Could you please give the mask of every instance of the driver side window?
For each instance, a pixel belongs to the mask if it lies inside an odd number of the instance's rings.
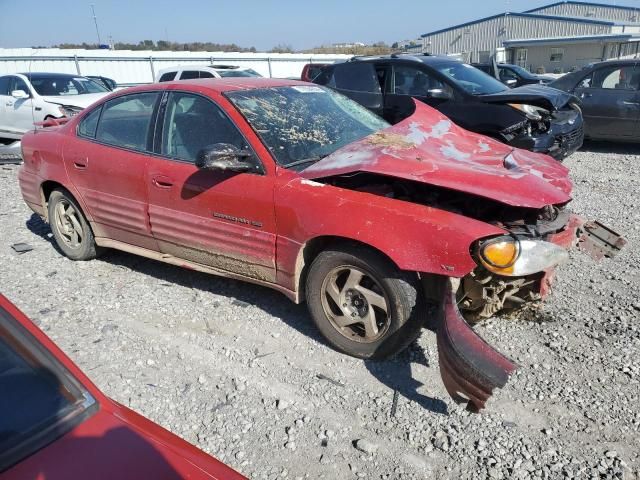
[[[615,66],[607,68],[600,68],[593,73],[591,88],[609,89],[616,90],[637,90],[640,82],[640,80],[637,69],[632,65],[626,66]]]
[[[410,66],[396,66],[394,69],[394,93],[397,95],[404,95],[424,97],[430,96],[430,90],[439,90],[452,93],[447,85],[423,71]]]
[[[499,67],[499,72],[500,80],[504,82],[504,81],[511,80],[517,80],[518,78],[517,74],[511,70],[507,68],[505,68]]]
[[[161,154],[168,157],[194,163],[199,152],[206,147],[219,143],[230,144],[241,150],[249,149],[248,144],[236,127],[221,109],[211,101],[201,96],[182,92],[171,92],[166,107],[162,133]]]
[[[17,90],[21,90],[25,92],[26,94],[30,94],[29,88],[28,88],[26,84],[21,78],[17,77],[12,77],[12,81],[10,81],[10,86],[9,95],[11,95],[11,92]]]

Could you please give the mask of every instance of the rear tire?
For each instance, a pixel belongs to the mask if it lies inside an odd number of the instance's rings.
[[[319,254],[310,266],[306,284],[306,299],[311,316],[318,329],[330,344],[339,351],[358,358],[371,358],[380,359],[392,356],[403,350],[419,336],[425,320],[425,302],[417,275],[400,270],[381,254],[369,248],[355,245],[346,245],[339,248],[325,251]]]
[[[52,232],[57,245],[68,258],[79,261],[89,260],[97,257],[98,251],[92,231],[79,205],[70,193],[64,189],[58,188],[51,192],[48,202],[48,217]]]

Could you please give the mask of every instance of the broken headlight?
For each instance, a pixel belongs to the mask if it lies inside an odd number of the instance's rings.
[[[501,236],[481,242],[478,249],[478,256],[482,265],[489,271],[506,276],[525,276],[540,272],[565,262],[568,258],[568,254],[565,249],[552,243],[540,240],[522,239],[512,236]]]
[[[531,120],[534,120],[538,121],[543,119],[543,115],[547,115],[551,112],[543,108],[532,105],[526,104],[517,104],[509,104],[509,106],[518,110],[525,114],[525,116]]]

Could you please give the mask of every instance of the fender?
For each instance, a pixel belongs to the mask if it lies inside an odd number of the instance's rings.
[[[439,274],[459,278],[464,276],[477,266],[470,253],[471,244],[480,238],[506,233],[498,227],[460,215],[434,208],[363,192],[354,191],[299,178],[275,188],[275,208],[278,228],[277,263],[278,271],[293,281],[300,273],[300,254],[305,244],[318,237],[333,236],[356,241],[369,245],[385,254],[402,270]]]
[[[22,143],[23,149],[23,164],[19,174],[24,199],[36,213],[42,216],[48,221],[47,204],[43,192],[43,184],[48,181],[54,182],[59,184],[70,192],[79,204],[89,222],[92,222],[91,215],[78,192],[73,185],[68,176],[62,153],[65,136],[60,134],[57,127],[33,131],[26,133]]]

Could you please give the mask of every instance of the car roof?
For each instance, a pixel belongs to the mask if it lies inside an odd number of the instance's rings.
[[[352,62],[373,62],[382,61],[389,62],[387,61],[420,62],[429,65],[446,64],[444,63],[458,64],[463,62],[455,58],[447,56],[439,55],[421,54],[423,55],[405,54],[389,54],[391,55],[367,56],[356,56],[351,58],[347,63]]]
[[[197,90],[206,89],[220,93],[230,91],[259,89],[288,86],[311,86],[312,84],[298,80],[258,77],[229,77],[225,78],[214,78],[171,81],[159,83],[142,85],[130,88],[125,91],[129,92],[149,90],[150,86],[154,89],[190,89]]]
[[[591,63],[590,65],[595,66],[605,64],[630,64],[639,63],[640,59],[611,59],[607,60],[596,62]]]
[[[244,66],[225,64],[203,64],[195,65],[189,64],[187,65],[178,65],[162,69],[161,71],[166,73],[174,71],[176,72],[180,70],[196,70],[201,69],[224,70],[247,70],[251,67]]]
[[[20,72],[19,74],[31,79],[48,78],[53,76],[63,78],[74,78],[83,77],[82,75],[74,74],[63,73],[45,72]]]

